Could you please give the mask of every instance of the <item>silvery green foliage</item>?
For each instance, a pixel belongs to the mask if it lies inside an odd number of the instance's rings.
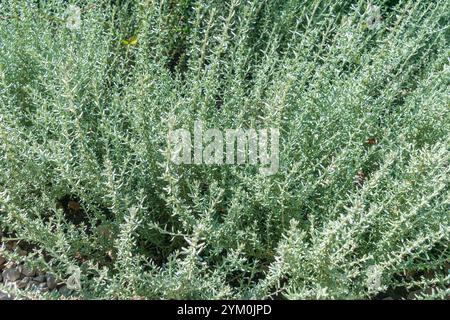
[[[5,0],[0,5],[0,228],[35,247],[25,259],[72,283],[78,295],[87,298],[212,298],[368,299],[390,290],[423,290],[419,298],[441,298],[448,296],[450,139],[448,38],[450,1],[399,1],[243,0],[119,1],[19,1]],[[176,128],[192,129],[195,121],[201,121],[211,128],[280,128],[280,165],[277,175],[263,177],[253,165],[229,166],[174,165],[168,152],[167,133]],[[64,197],[75,197],[82,208],[70,211],[56,203]],[[69,5],[80,7],[76,21],[66,21]]]

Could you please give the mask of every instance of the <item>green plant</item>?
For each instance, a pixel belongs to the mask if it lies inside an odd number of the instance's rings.
[[[276,0],[188,1],[29,1],[5,0],[0,5],[0,229],[34,248],[27,257],[13,257],[31,262],[65,279],[69,268],[79,267],[81,288],[76,294],[86,298],[180,298],[197,299],[280,298],[301,299],[373,298],[386,290],[434,288],[427,298],[448,297],[450,141],[448,30],[450,1],[373,1],[381,10],[381,26],[371,29],[367,9],[369,1]],[[193,128],[194,121],[201,121],[211,128],[280,128],[280,168],[276,175],[265,177],[252,165],[232,166],[174,165],[168,157],[167,133],[175,128]],[[81,27],[75,31],[64,26],[64,14],[69,2],[81,7]],[[45,298],[56,298],[55,293],[46,293]]]

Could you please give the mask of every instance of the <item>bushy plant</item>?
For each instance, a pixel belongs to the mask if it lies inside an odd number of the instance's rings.
[[[449,295],[450,113],[448,96],[449,74],[449,1],[241,0],[29,1],[5,0],[0,5],[0,230],[31,247],[26,257],[9,252],[7,256],[47,270],[66,280],[70,270],[79,270],[81,288],[75,295],[85,298],[128,298],[139,296],[154,299],[258,299],[277,298],[300,299],[371,299],[393,290],[423,290],[422,298],[442,298]],[[279,170],[275,175],[263,176],[254,165],[176,165],[170,160],[167,132],[177,128],[192,129],[196,120],[211,128],[280,128]],[[69,4],[80,7],[80,25],[68,25],[66,14]],[[58,298],[53,292],[41,297]]]

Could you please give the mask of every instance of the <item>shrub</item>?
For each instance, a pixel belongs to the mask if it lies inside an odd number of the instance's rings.
[[[450,1],[329,1],[271,0],[95,1],[71,2],[81,8],[81,27],[69,28],[65,19],[69,1],[4,1],[0,4],[0,226],[6,234],[33,248],[25,258],[10,251],[9,257],[43,268],[66,280],[69,269],[79,268],[81,288],[76,294],[85,298],[115,298],[260,299],[274,298],[303,299],[371,299],[396,290],[425,290],[424,298],[441,298],[448,295],[450,142],[448,31]],[[193,129],[194,121],[201,121],[209,128],[280,128],[280,167],[276,175],[262,176],[254,165],[176,165],[169,160],[167,133],[175,128]],[[44,298],[57,298],[56,293],[45,293]]]

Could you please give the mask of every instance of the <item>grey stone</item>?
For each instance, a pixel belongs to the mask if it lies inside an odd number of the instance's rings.
[[[16,281],[20,278],[21,274],[19,269],[17,268],[11,268],[3,271],[2,275],[5,280],[5,281],[12,282]]]
[[[35,269],[34,268],[32,269],[25,266],[21,266],[21,273],[26,277],[34,277],[36,273]]]
[[[0,290],[0,300],[12,300],[12,297],[8,294],[7,293]]]
[[[23,289],[27,287],[29,282],[30,282],[31,278],[29,277],[24,277],[24,278],[20,280],[17,284],[17,286],[19,289]]]
[[[71,292],[71,290],[67,288],[68,287],[64,285],[64,286],[61,287],[58,291],[61,295],[66,297],[70,296]]]
[[[51,274],[47,274],[47,281],[46,283],[48,288],[51,290],[55,289],[57,285],[56,278]]]
[[[39,275],[35,277],[34,276],[33,280],[39,283],[43,283],[46,282],[46,278],[45,275]]]

